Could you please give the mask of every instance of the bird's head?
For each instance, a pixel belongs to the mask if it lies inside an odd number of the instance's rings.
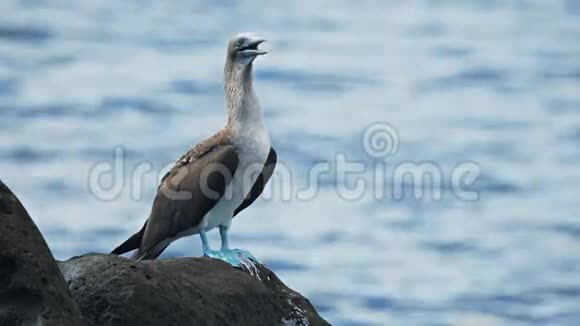
[[[258,56],[267,54],[268,52],[258,48],[260,44],[266,41],[265,39],[256,35],[252,33],[243,33],[237,35],[230,40],[228,46],[228,51],[227,55],[229,60],[236,64],[247,65],[253,62],[254,59]]]

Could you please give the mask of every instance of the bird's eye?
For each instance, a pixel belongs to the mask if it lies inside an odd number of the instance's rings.
[[[236,45],[238,48],[242,47],[244,45],[244,41],[243,39],[239,39],[238,41],[237,39]]]

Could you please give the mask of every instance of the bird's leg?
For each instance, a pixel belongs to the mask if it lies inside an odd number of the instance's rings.
[[[215,258],[215,255],[220,252],[219,251],[215,251],[210,249],[209,244],[206,233],[206,232],[202,230],[199,232],[202,243],[202,248],[204,256],[209,257]]]
[[[240,266],[244,262],[249,260],[255,262],[259,261],[249,252],[245,250],[239,249],[230,249],[229,246],[228,235],[229,225],[220,225],[219,227],[221,239],[221,251],[225,258],[224,260],[234,266]]]
[[[201,230],[203,231],[200,231],[200,237],[202,241],[202,249],[204,253],[210,250],[208,240],[205,231]]]
[[[227,233],[229,229],[229,225],[221,225],[220,224],[219,229],[221,240],[221,249],[222,251],[226,251],[229,250],[229,246],[228,235]]]

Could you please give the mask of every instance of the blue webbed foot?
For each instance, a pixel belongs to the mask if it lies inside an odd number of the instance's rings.
[[[205,231],[201,231],[200,234],[202,241],[202,245],[204,256],[221,260],[235,267],[243,267],[249,270],[256,270],[255,264],[260,262],[249,252],[241,249],[229,249],[228,238],[228,225],[220,225],[220,233],[222,241],[222,245],[221,250],[217,251],[211,250],[209,246]]]
[[[245,265],[251,264],[258,263],[258,260],[249,252],[245,250],[239,249],[228,249],[216,251],[209,249],[204,251],[204,256],[224,261],[235,267],[247,266]]]

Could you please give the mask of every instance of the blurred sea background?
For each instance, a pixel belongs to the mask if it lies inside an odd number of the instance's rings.
[[[376,122],[388,122],[398,131],[399,149],[385,160],[391,169],[403,162],[434,162],[446,175],[463,162],[476,161],[482,173],[470,189],[479,193],[478,201],[459,200],[446,185],[441,200],[417,200],[410,194],[402,199],[375,199],[372,173],[361,174],[367,189],[360,198],[347,200],[337,191],[342,181],[332,174],[319,178],[317,195],[308,200],[276,198],[274,188],[270,200],[260,200],[233,221],[232,245],[249,250],[267,264],[290,286],[310,298],[322,315],[336,325],[580,325],[580,0],[305,1],[85,1],[2,0],[0,4],[0,177],[22,199],[58,260],[89,252],[108,252],[140,227],[148,215],[160,174],[191,145],[215,132],[225,121],[222,85],[225,41],[238,32],[254,31],[268,38],[270,53],[255,62],[256,87],[279,158],[292,172],[293,192],[309,182],[309,170],[316,162],[334,162],[341,152],[351,161],[375,164],[377,159],[367,154],[360,141],[366,127]],[[90,189],[89,172],[99,163],[112,162],[116,147],[123,150],[125,172],[103,180],[123,184],[120,193],[106,201]],[[178,240],[164,253],[164,257],[200,255],[199,237]],[[140,184],[131,179],[133,169],[148,161],[156,172],[146,175]],[[215,247],[220,244],[216,233],[211,236]]]

